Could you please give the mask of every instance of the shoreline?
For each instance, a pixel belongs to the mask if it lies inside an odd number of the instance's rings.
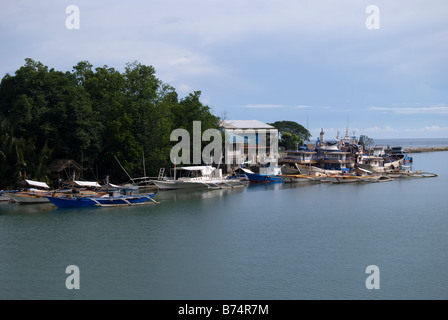
[[[416,153],[431,152],[444,151],[448,151],[448,147],[415,147],[413,148],[404,148],[403,151],[407,153]]]

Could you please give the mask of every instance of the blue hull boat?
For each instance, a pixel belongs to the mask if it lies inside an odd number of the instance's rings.
[[[126,206],[141,205],[145,204],[158,203],[151,198],[157,193],[151,193],[149,194],[143,194],[132,196],[124,196],[102,197],[57,197],[47,196],[48,200],[56,206],[60,208],[73,208],[96,207]]]
[[[246,176],[247,176],[250,182],[259,183],[282,183],[283,181],[280,177],[272,175],[259,174],[253,173],[247,173],[246,171]]]

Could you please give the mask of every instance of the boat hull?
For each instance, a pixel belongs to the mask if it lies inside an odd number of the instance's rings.
[[[359,177],[355,176],[331,176],[326,178],[333,183],[353,183],[361,181],[361,180]]]
[[[12,194],[7,194],[7,196],[11,198],[14,202],[16,202],[20,204],[32,204],[45,203],[49,203],[49,200],[43,195],[39,195],[23,194],[16,193]]]
[[[107,197],[79,197],[75,198],[63,197],[53,197],[49,196],[47,197],[49,201],[59,208],[76,208],[95,207],[118,206],[128,206],[146,204],[154,203],[153,197],[155,193],[150,194],[133,196]]]
[[[170,180],[154,180],[153,182],[159,189],[164,190],[190,189],[211,189],[218,188],[216,189],[237,187],[247,185],[243,179],[220,179],[216,180],[202,180],[192,181]]]
[[[250,182],[257,183],[283,183],[283,181],[281,177],[279,176],[267,175],[251,173],[246,173],[247,176]]]
[[[310,182],[314,181],[313,177],[309,176],[301,175],[281,175],[280,178],[286,183],[299,183]]]

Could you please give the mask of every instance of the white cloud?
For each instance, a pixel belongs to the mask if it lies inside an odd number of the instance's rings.
[[[304,105],[288,106],[284,105],[268,104],[247,104],[249,105],[242,106],[242,108],[261,109],[269,109],[288,108],[294,108],[301,109],[311,108],[313,107]]]
[[[423,128],[422,131],[435,132],[448,132],[448,127],[432,126],[427,126]]]
[[[292,106],[292,108],[302,109],[313,108],[312,106],[302,105],[298,105],[296,106]],[[327,107],[322,107],[325,108]]]
[[[271,109],[286,108],[286,106],[282,105],[264,104],[249,104],[241,107],[243,108],[260,109]]]
[[[169,62],[169,65],[173,66],[182,65],[187,65],[191,63],[191,60],[185,57],[181,57],[181,58],[176,59]]]
[[[448,114],[448,107],[441,105],[440,106],[420,107],[408,107],[398,108],[390,107],[392,108],[382,107],[372,107],[368,108],[368,110],[375,111],[382,111],[386,113],[390,113],[390,112],[398,114]]]
[[[175,87],[182,93],[187,93],[192,91],[193,90],[191,86],[185,84],[181,84]]]

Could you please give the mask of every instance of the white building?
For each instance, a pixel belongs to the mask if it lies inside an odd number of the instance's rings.
[[[229,166],[233,164],[238,166],[243,163],[253,165],[272,163],[277,164],[278,156],[278,130],[272,126],[257,120],[223,120],[221,123],[221,129],[224,130],[226,138],[225,159],[225,163]]]

